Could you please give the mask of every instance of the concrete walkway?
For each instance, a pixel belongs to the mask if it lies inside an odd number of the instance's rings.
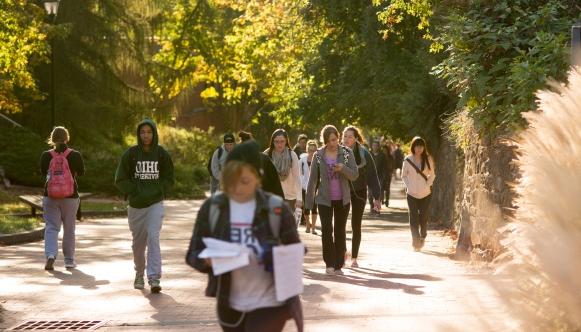
[[[0,248],[0,304],[3,308],[0,321],[0,330],[8,329],[28,320],[92,320],[106,322],[98,331],[220,331],[215,318],[215,300],[203,296],[207,278],[184,264],[184,258],[200,201],[168,201],[166,205],[166,217],[162,235],[162,251],[164,262],[163,292],[155,295],[131,288],[134,276],[131,249],[131,238],[125,218],[93,219],[77,225],[77,252],[78,268],[66,271],[60,256],[53,272],[44,271],[43,243],[39,242]],[[430,231],[424,250],[418,253],[412,250],[404,199],[400,191],[402,182],[395,182],[391,207],[378,218],[365,216],[359,262],[360,269],[345,269],[345,276],[328,276],[324,274],[320,236],[305,233],[301,225],[299,234],[309,249],[304,266],[305,292],[302,296],[306,331],[495,331],[519,330],[506,313],[505,306],[493,287],[488,274],[471,272],[464,263],[454,262],[447,257],[452,242],[437,231]],[[285,331],[295,331],[294,323],[288,322]],[[348,223],[348,238],[350,242],[350,227]]]

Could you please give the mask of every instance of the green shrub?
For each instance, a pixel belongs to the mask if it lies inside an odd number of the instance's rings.
[[[48,149],[48,146],[41,137],[36,134],[29,129],[21,127],[2,127],[2,139],[0,139],[0,165],[4,168],[6,176],[13,184],[32,186],[42,186],[44,182],[40,172],[40,156],[42,152]]]
[[[205,188],[209,179],[206,168],[206,164],[210,154],[219,143],[210,133],[196,128],[189,130],[160,125],[159,130],[160,142],[169,152],[174,163],[175,171],[175,186],[170,198],[203,198]],[[79,140],[75,133],[71,133],[71,147],[81,152],[85,165],[85,175],[77,178],[80,191],[102,194],[119,195],[114,183],[115,172],[121,156],[125,150],[136,142],[135,134],[126,136],[125,142],[121,144],[105,137],[96,135]],[[42,138],[28,129],[24,128],[8,128],[5,132],[4,137],[0,142],[0,165],[4,167],[8,178],[15,184],[41,187],[44,183],[40,171],[39,162],[40,154],[49,148]]]
[[[174,163],[175,171],[174,177],[175,183],[171,197],[177,198],[186,198],[190,197],[199,198],[204,198],[204,189],[209,181],[209,176],[206,169],[206,165],[209,157],[218,144],[218,140],[212,137],[212,131],[206,132],[198,128],[194,128],[189,130],[160,125],[158,129],[160,144],[164,146],[170,154]]]

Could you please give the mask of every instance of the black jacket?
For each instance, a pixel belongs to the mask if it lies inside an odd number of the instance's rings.
[[[351,191],[360,191],[369,187],[372,196],[376,199],[380,199],[380,184],[375,163],[371,153],[364,147],[357,142],[353,150],[353,151],[359,170],[359,176],[352,184]],[[361,153],[365,159],[365,161],[361,160]],[[359,168],[364,162],[365,166]],[[356,196],[352,196],[352,198]]]
[[[81,153],[73,149],[71,153],[67,156],[67,160],[74,180],[74,190],[73,195],[67,198],[77,198],[79,197],[78,193],[77,176],[82,176],[85,172],[85,168],[83,160]],[[41,172],[42,176],[46,179],[46,178],[52,157],[50,150],[44,152],[41,154],[40,163]],[[56,152],[61,153],[69,147],[65,144],[58,144],[56,147]],[[47,188],[45,182],[44,196],[48,196]]]
[[[272,193],[276,195],[284,198],[284,194],[277,171],[269,156],[263,153],[260,153],[264,173],[262,177],[262,188],[264,191]]]
[[[220,318],[229,321],[235,321],[238,312],[229,307],[231,273],[226,273],[219,276],[214,276],[211,267],[207,265],[203,259],[199,259],[198,255],[206,248],[201,238],[210,237],[225,241],[230,241],[230,220],[229,199],[224,195],[218,195],[213,199],[217,199],[220,212],[214,231],[210,233],[209,215],[212,198],[207,199],[199,210],[188,250],[186,256],[186,263],[201,272],[208,274],[208,283],[205,292],[206,296],[217,297],[218,311]],[[271,194],[259,189],[256,194],[256,210],[252,226],[254,235],[261,245],[266,245],[267,241],[275,238],[270,230],[268,201]],[[300,242],[296,227],[293,213],[287,205],[283,204],[281,214],[279,240],[281,244],[290,244]],[[303,321],[300,300],[297,296],[286,301],[290,306],[299,331],[302,331]]]

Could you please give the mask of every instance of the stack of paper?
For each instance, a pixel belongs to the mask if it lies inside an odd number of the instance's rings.
[[[244,248],[238,244],[228,242],[211,238],[203,238],[203,241],[206,247],[198,256],[200,258],[210,258],[212,263],[213,275],[219,275],[231,271],[249,264],[249,256],[248,251],[242,249]]]

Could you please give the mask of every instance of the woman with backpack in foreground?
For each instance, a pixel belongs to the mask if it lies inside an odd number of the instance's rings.
[[[43,215],[45,222],[45,253],[46,259],[45,270],[54,270],[54,263],[58,253],[58,236],[62,223],[64,231],[62,246],[65,268],[76,268],[75,257],[75,236],[76,216],[80,201],[77,186],[76,177],[84,174],[84,164],[81,154],[67,146],[70,137],[67,128],[58,126],[54,128],[48,140],[48,144],[54,147],[53,149],[43,152],[40,159],[41,173],[46,179],[43,201]]]
[[[280,302],[276,299],[272,260],[272,249],[274,245],[300,243],[293,214],[282,198],[263,191],[260,187],[262,170],[262,164],[258,145],[253,140],[237,145],[229,154],[222,173],[221,192],[206,200],[199,210],[190,244],[186,257],[186,263],[199,271],[208,274],[208,283],[205,295],[217,298],[217,313],[220,325],[224,331],[282,331],[287,320],[294,318],[300,331],[302,331],[302,311],[299,297],[295,296],[284,302]],[[206,247],[202,239],[206,237],[216,238],[220,240],[240,244],[250,255],[250,264],[215,277],[212,271],[212,260],[197,257]]]
[[[416,135],[411,142],[411,154],[405,158],[402,167],[401,177],[406,187],[408,207],[409,207],[409,220],[412,237],[412,245],[415,251],[421,250],[424,245],[427,234],[427,226],[429,215],[429,209],[431,198],[431,188],[435,178],[435,165],[433,160],[427,150],[426,141],[422,138]]]

